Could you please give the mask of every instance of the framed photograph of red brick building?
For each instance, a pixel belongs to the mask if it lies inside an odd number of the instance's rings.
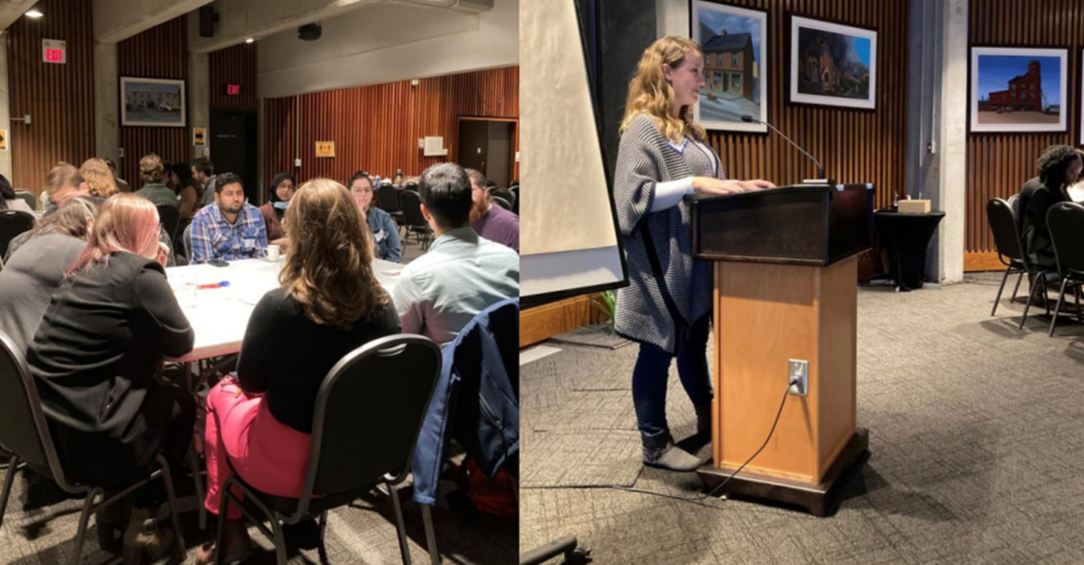
[[[748,115],[760,121],[767,121],[768,94],[767,81],[768,71],[767,12],[697,0],[691,1],[691,38],[702,46],[704,58],[704,84],[700,90],[700,99],[695,108],[697,122],[710,130],[765,132],[767,127],[757,122],[742,122],[742,116]]]
[[[970,61],[970,131],[976,132],[1066,132],[1068,111],[1067,82],[1068,49],[1057,49],[1018,47],[972,47]]]

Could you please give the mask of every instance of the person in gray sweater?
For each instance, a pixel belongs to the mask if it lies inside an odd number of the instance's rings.
[[[668,373],[675,357],[680,380],[696,410],[698,436],[710,438],[713,391],[705,352],[712,314],[712,279],[710,262],[692,258],[689,208],[682,198],[687,194],[723,195],[774,187],[769,181],[726,181],[719,157],[707,143],[704,129],[693,121],[693,106],[699,99],[699,88],[704,84],[702,51],[695,42],[679,37],[663,37],[645,50],[629,89],[614,179],[614,194],[620,231],[627,256],[630,286],[618,293],[615,328],[620,335],[640,343],[640,352],[633,371],[632,395],[643,446],[644,464],[675,471],[693,471],[702,463],[693,455],[676,446],[669,430],[665,412]]]
[[[56,213],[42,221],[35,229],[20,236],[20,242],[13,241],[0,276],[0,330],[11,338],[17,347],[25,354],[48,306],[53,293],[59,286],[67,269],[85,248],[88,231],[98,213],[98,205],[88,197],[77,197],[66,202]]]

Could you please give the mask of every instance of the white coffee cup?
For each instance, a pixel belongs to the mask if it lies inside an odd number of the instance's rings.
[[[268,259],[272,261],[276,261],[280,259],[281,250],[281,246],[276,244],[271,244],[266,247],[265,252]]]

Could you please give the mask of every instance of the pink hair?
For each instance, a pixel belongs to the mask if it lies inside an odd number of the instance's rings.
[[[115,252],[124,251],[152,259],[157,255],[159,219],[156,207],[149,199],[133,194],[118,194],[106,200],[102,206],[88,239],[87,245],[81,254],[66,272],[65,276],[70,277],[92,264],[107,261],[109,255]]]

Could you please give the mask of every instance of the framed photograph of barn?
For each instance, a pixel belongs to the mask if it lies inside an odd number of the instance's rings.
[[[749,115],[759,121],[767,121],[768,93],[767,83],[768,69],[767,12],[719,4],[701,0],[693,0],[690,5],[691,15],[691,38],[703,48],[705,85],[700,89],[700,101],[694,108],[697,122],[710,130],[765,132],[767,127],[760,123],[742,121],[742,116]]]
[[[878,31],[801,17],[791,16],[789,95],[790,102],[798,104],[810,104],[872,110],[876,108],[877,64],[877,45]]]
[[[185,81],[179,80],[120,77],[121,126],[186,127]]]
[[[975,132],[1063,132],[1067,130],[1067,77],[1068,49],[1058,49],[1015,47],[972,47],[970,61],[970,131]]]

